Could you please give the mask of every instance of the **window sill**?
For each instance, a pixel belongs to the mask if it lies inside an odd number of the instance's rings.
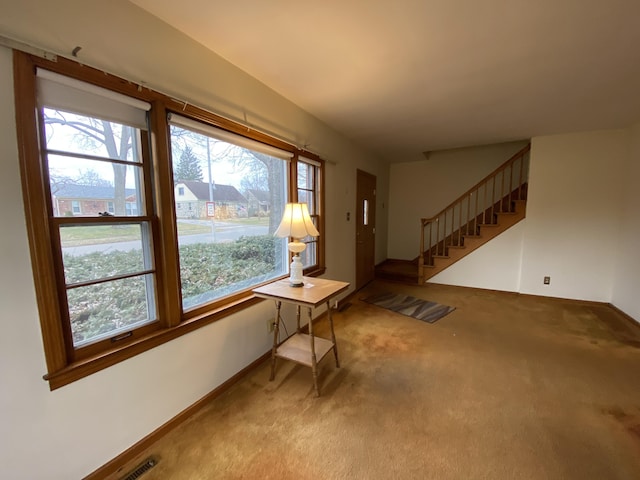
[[[212,323],[263,301],[253,296],[249,292],[247,296],[232,303],[211,311],[192,319],[186,320],[176,326],[158,330],[144,337],[134,340],[129,343],[81,360],[71,363],[64,368],[55,372],[46,374],[42,377],[49,382],[49,386],[52,391],[130,358]]]
[[[149,350],[233,314],[257,304],[264,300],[253,296],[250,291],[242,298],[183,321],[178,326],[157,330],[145,336],[96,355],[71,363],[61,370],[43,375],[44,380],[48,381],[51,392],[52,391]],[[318,268],[304,273],[307,276],[320,276],[325,272],[325,268]]]

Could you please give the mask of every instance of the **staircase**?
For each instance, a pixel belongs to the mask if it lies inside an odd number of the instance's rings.
[[[422,284],[429,279],[525,218],[530,145],[527,145],[502,165],[467,191],[435,216],[421,219],[420,254],[413,260],[387,260],[376,267],[376,277],[405,283]]]

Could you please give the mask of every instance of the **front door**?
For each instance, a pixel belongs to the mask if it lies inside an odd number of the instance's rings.
[[[357,170],[357,190],[356,221],[356,290],[358,290],[374,279],[375,273],[375,243],[376,189],[376,177],[364,171]]]

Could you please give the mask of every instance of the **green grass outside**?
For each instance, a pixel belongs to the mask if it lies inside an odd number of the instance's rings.
[[[61,228],[61,240],[64,247],[110,243],[140,240],[140,227],[136,225],[111,225],[107,226],[95,226],[65,227]],[[211,228],[210,224],[191,223],[178,221],[178,233],[182,236],[207,233],[211,233]],[[223,221],[226,223],[233,223],[243,225],[268,225],[269,219],[265,217],[263,218],[251,217],[253,218],[229,219]]]
[[[222,220],[220,221],[227,223],[233,223],[243,225],[250,225],[261,226],[259,225],[268,226],[269,224],[269,217],[251,217],[249,218],[238,218]]]

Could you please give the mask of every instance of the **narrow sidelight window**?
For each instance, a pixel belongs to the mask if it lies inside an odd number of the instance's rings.
[[[320,163],[310,159],[300,156],[297,163],[297,190],[298,202],[307,204],[310,216],[317,229],[319,229],[320,207]],[[302,240],[308,245],[301,255],[304,268],[316,267],[319,263],[318,254],[318,237],[308,237]]]

